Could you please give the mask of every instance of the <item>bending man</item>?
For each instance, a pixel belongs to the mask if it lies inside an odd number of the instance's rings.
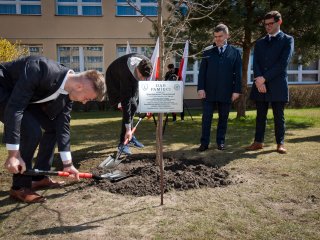
[[[79,180],[78,170],[73,166],[70,150],[70,114],[72,106],[72,101],[76,101],[84,103],[93,100],[102,100],[105,95],[105,81],[101,73],[91,70],[78,74],[54,61],[41,57],[32,56],[9,62],[0,64],[0,121],[4,123],[4,139],[8,152],[8,156],[6,160],[5,165],[9,172],[13,173],[13,181],[10,196],[18,200],[29,203],[43,202],[47,199],[33,191],[45,187],[57,187],[61,185],[45,176],[32,177],[21,174],[26,170],[32,169],[32,160],[37,147],[39,148],[34,168],[45,170],[50,170],[53,159],[55,144],[57,143],[61,158],[63,162],[63,170],[71,173]]]

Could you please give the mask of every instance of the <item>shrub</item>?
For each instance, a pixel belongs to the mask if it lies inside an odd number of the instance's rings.
[[[13,44],[8,41],[8,40],[1,38],[0,39],[0,63],[14,60],[22,56],[25,56],[29,54],[28,49],[27,49],[23,47],[17,42]]]
[[[287,107],[293,108],[314,107],[320,107],[320,85],[318,84],[314,84],[312,85],[289,85],[289,103]],[[255,105],[253,101],[249,99],[248,100],[251,89],[251,87],[248,87],[247,106],[248,109],[254,109]]]

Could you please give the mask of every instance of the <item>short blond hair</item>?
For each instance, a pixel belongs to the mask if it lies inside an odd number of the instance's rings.
[[[80,75],[81,75],[91,83],[95,92],[96,92],[97,96],[95,100],[98,101],[102,101],[105,99],[106,91],[106,86],[105,79],[102,73],[96,70],[88,70],[86,71],[81,73]]]

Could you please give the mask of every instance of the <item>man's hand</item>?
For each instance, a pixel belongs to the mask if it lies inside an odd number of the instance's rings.
[[[262,84],[258,89],[259,92],[262,93],[266,93],[267,92],[266,85],[264,84]]]
[[[199,98],[201,99],[206,98],[206,94],[204,90],[199,90],[198,93]]]
[[[232,96],[232,100],[231,98],[232,102],[233,102],[239,98],[240,96],[240,94],[238,93],[233,93]]]
[[[20,152],[17,150],[9,150],[8,153],[8,158],[7,158],[5,163],[4,166],[9,172],[14,174],[26,172],[26,167],[25,163],[22,158],[21,159]]]
[[[132,134],[133,136],[131,129],[127,129],[124,137],[124,142],[127,138],[129,141],[132,139]]]
[[[69,161],[64,161],[63,163],[64,165],[63,170],[64,172],[68,172],[70,173],[70,177],[76,178],[79,182],[80,178],[79,177],[79,172],[73,165],[71,160]]]
[[[263,76],[260,76],[254,79],[255,80],[255,84],[258,90],[263,84],[264,84],[266,80],[265,79]]]

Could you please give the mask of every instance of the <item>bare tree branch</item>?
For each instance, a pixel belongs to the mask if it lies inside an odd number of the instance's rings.
[[[126,1],[130,7],[131,6],[133,8],[142,15],[141,20],[138,22],[143,22],[144,17],[145,18],[147,19],[154,24],[157,22],[155,21],[148,16],[142,13],[142,11],[130,0],[126,0]]]

